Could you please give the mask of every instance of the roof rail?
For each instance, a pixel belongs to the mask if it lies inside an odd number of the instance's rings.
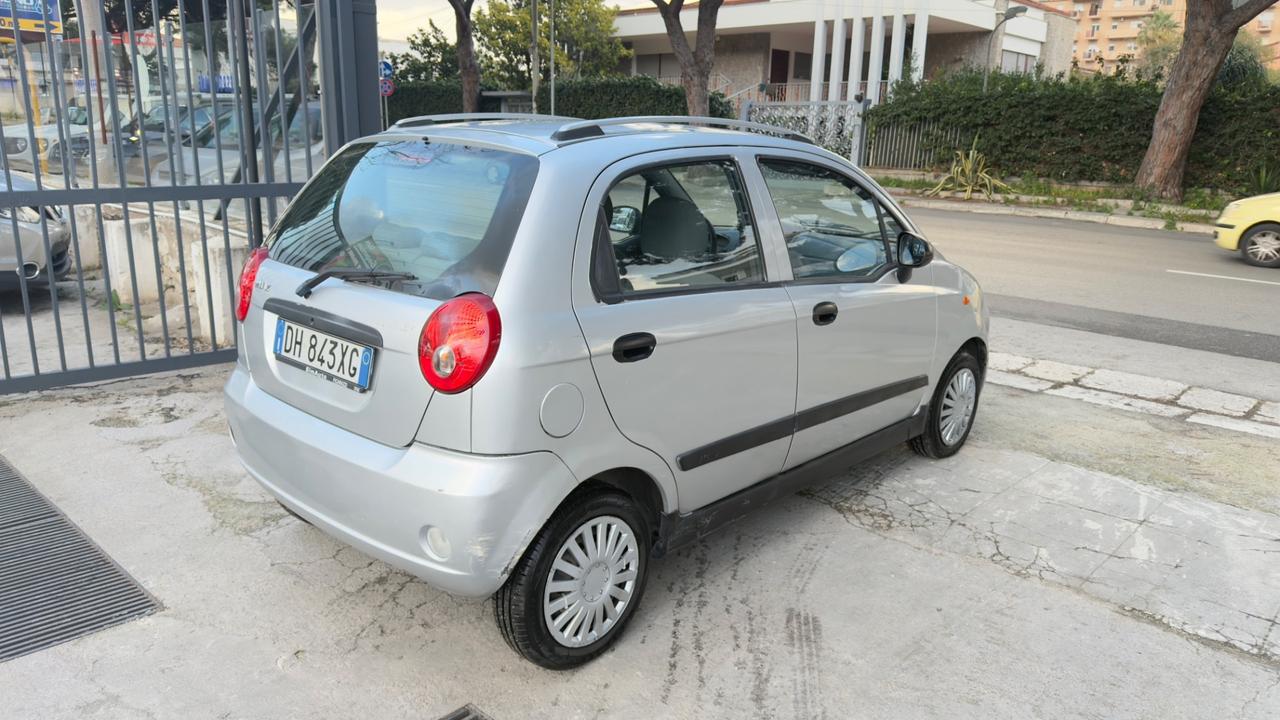
[[[576,121],[562,126],[551,135],[551,139],[558,142],[563,142],[604,136],[604,127],[619,125],[649,123],[683,125],[698,125],[756,132],[774,135],[811,144],[817,144],[807,136],[783,127],[732,119],[694,116],[636,116]]]
[[[390,127],[399,128],[418,127],[439,124],[470,121],[475,122],[524,120],[525,121],[573,121],[578,119],[569,117],[539,114],[521,113],[454,113],[450,114],[426,115],[401,119]]]

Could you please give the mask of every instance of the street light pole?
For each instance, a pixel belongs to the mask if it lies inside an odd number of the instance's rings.
[[[1004,11],[1000,20],[993,28],[988,38],[986,57],[984,63],[983,88],[983,93],[987,93],[990,68],[992,61],[992,43],[996,35],[997,30],[1006,22],[1027,12],[1027,7],[1018,5],[1010,6]]]

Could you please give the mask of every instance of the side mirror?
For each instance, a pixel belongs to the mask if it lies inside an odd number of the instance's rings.
[[[926,266],[932,261],[934,253],[931,246],[924,238],[909,232],[902,232],[898,239],[898,264],[904,268],[918,268]]]
[[[638,227],[640,216],[640,212],[637,208],[630,206],[615,206],[613,210],[609,228],[611,231],[624,233],[630,235],[634,233]]]

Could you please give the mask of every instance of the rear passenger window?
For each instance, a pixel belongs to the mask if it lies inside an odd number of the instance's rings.
[[[764,282],[764,272],[761,253],[737,167],[731,161],[719,160],[648,168],[624,177],[614,184],[602,207],[602,228],[607,223],[612,264],[597,272],[609,275],[598,280],[621,295]]]
[[[800,162],[770,159],[761,161],[760,166],[780,221],[795,279],[822,278],[846,281],[877,277],[891,264],[882,210],[869,192],[845,176],[823,167]]]

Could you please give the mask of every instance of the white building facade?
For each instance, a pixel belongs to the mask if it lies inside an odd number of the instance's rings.
[[[1075,22],[1070,15],[1037,1],[989,0],[726,0],[718,15],[716,52],[710,87],[737,101],[809,102],[854,100],[859,94],[875,103],[884,100],[895,82],[909,76],[919,81],[953,68],[986,66],[1014,72],[1029,72],[1041,65],[1048,74],[1069,71]],[[616,33],[635,53],[624,70],[633,75],[650,75],[666,82],[679,82],[680,72],[659,14],[648,0],[623,0],[615,23]],[[681,19],[692,45],[697,19],[697,2],[685,4]],[[996,27],[1009,5],[1025,6],[1026,12]]]

